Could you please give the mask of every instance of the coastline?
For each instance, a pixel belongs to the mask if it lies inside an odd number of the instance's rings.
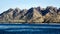
[[[60,23],[0,23],[0,25],[3,24],[35,24],[35,25],[39,24],[42,25],[40,24],[45,25],[60,25]]]

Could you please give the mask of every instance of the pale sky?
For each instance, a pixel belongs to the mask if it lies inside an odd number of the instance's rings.
[[[24,8],[28,9],[32,7],[36,7],[41,6],[39,7],[44,7],[44,8],[48,6],[54,6],[59,8],[60,6],[60,0],[0,0],[0,13],[2,13],[4,11],[8,10],[10,8],[16,8],[17,7],[21,9],[26,9]]]

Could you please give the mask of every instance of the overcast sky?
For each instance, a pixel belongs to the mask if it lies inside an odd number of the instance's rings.
[[[0,13],[2,13],[4,11],[8,10],[10,8],[16,8],[17,7],[21,9],[26,9],[24,8],[28,9],[32,7],[35,7],[40,6],[46,8],[44,7],[50,6],[54,6],[59,8],[60,6],[60,0],[0,0]]]

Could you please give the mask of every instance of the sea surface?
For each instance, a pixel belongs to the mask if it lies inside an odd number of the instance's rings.
[[[0,34],[60,34],[60,24],[0,24]]]

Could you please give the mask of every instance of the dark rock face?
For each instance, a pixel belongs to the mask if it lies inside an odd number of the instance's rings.
[[[33,17],[33,8],[32,8],[30,9],[29,9],[27,13],[24,15],[26,15],[28,20],[32,19],[30,18]]]
[[[11,8],[4,12],[0,14],[0,22],[25,22],[34,23],[32,22],[37,23],[45,23],[46,21],[46,23],[50,22],[48,23],[55,22],[53,23],[60,22],[60,7],[58,10],[56,7],[48,6],[49,7],[42,9],[44,8],[38,7],[36,7],[28,9],[29,10],[25,9],[21,10],[18,8],[13,9]]]

